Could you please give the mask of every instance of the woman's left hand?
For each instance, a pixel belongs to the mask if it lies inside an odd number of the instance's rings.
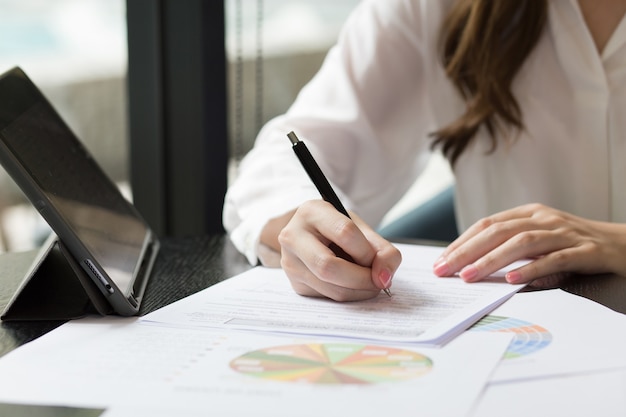
[[[449,276],[457,273],[464,281],[473,282],[480,280],[518,260],[531,258],[531,262],[506,274],[506,281],[516,284],[527,283],[535,279],[565,272],[571,272],[587,274],[608,272],[626,276],[626,224],[621,224],[589,220],[539,204],[528,204],[487,217],[477,222],[457,239],[449,245],[434,266],[434,273],[439,276]]]

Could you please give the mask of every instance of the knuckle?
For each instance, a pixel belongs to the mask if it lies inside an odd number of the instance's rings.
[[[603,246],[602,245],[595,241],[589,241],[582,246],[582,248],[586,254],[594,255],[598,255],[602,254],[603,250]]]
[[[317,201],[315,200],[308,200],[304,202],[298,207],[298,211],[302,214],[306,215],[311,213],[317,211]]]
[[[557,233],[562,236],[563,236],[563,238],[570,242],[580,242],[580,236],[578,232],[574,228],[566,226],[564,226],[557,229]],[[590,246],[594,246],[596,245],[592,245]],[[584,245],[587,246],[587,244]]]
[[[535,213],[543,211],[545,208],[545,206],[543,204],[539,203],[528,203],[523,207],[531,212]]]
[[[489,235],[489,236],[493,238],[497,236],[506,235],[510,234],[511,229],[510,225],[506,222],[499,222],[495,223],[492,223],[486,231]]]
[[[334,233],[338,240],[342,241],[348,238],[353,235],[355,227],[356,227],[354,223],[346,218],[336,222],[334,226]]]
[[[334,273],[336,269],[337,257],[333,255],[331,255],[324,253],[317,253],[313,259],[313,263],[315,271],[315,275],[322,281],[329,282]]]
[[[294,241],[294,234],[291,229],[287,226],[282,229],[281,230],[278,235],[278,241],[281,247],[290,247],[292,242]]]
[[[564,251],[553,252],[550,256],[550,260],[553,267],[558,270],[563,271],[568,270],[570,266],[572,259],[570,255]]]
[[[524,210],[532,217],[540,217],[555,213],[557,211],[552,208],[541,203],[535,203],[530,203],[523,206]]]
[[[543,221],[552,228],[556,228],[561,227],[565,224],[565,220],[563,216],[561,214],[557,213],[550,213],[544,217]]]
[[[477,224],[480,229],[483,230],[484,230],[490,227],[494,224],[494,219],[490,217],[485,217],[478,220]]]
[[[524,231],[526,232],[521,232],[514,237],[513,236],[512,243],[513,245],[525,248],[531,247],[535,245],[539,242],[539,238],[536,234],[531,231]]]

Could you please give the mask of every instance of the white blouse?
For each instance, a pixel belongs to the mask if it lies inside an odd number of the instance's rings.
[[[296,158],[286,135],[291,129],[305,142],[346,206],[375,227],[423,171],[430,154],[430,133],[462,115],[464,103],[443,71],[437,48],[440,25],[451,0],[363,0],[348,19],[336,45],[330,51],[318,74],[305,86],[287,113],[272,120],[260,131],[254,147],[241,163],[238,176],[226,194],[223,221],[235,245],[253,264],[257,262],[260,232],[268,220],[320,196]],[[526,130],[501,140],[495,153],[488,153],[491,141],[483,129],[455,164],[456,214],[461,231],[486,215],[531,202],[539,202],[587,218],[626,223],[626,122],[626,24],[623,19],[600,56],[585,24],[576,0],[549,0],[549,18],[541,38],[515,79],[513,90],[521,108]]]

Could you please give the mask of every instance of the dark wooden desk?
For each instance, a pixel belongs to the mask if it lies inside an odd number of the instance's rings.
[[[246,270],[251,268],[244,257],[238,253],[227,237],[222,235],[179,239],[164,239],[161,244],[161,250],[154,266],[153,275],[149,282],[141,309],[140,314],[146,314],[162,306],[169,304]],[[15,348],[36,338],[61,325],[64,321],[5,321],[0,323],[0,357]],[[0,311],[4,308],[20,282],[7,282],[7,277],[0,277]],[[19,256],[19,254],[4,254],[11,256]]]
[[[152,279],[149,283],[140,313],[145,314],[199,291],[250,268],[244,257],[240,255],[224,235],[163,240],[161,251],[155,265]],[[610,275],[600,275],[592,277],[574,276],[543,281],[540,289],[559,287],[567,291],[578,294],[599,302],[619,312],[626,313],[626,278]],[[32,340],[61,325],[63,321],[43,321],[39,322],[1,322],[0,327],[0,356],[25,343]],[[17,282],[4,282],[0,276],[0,308],[1,310],[14,292]]]

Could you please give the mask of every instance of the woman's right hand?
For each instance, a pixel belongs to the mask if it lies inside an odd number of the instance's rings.
[[[292,287],[298,294],[306,296],[322,296],[338,301],[353,301],[374,298],[381,290],[390,288],[392,278],[401,262],[401,255],[398,249],[375,232],[356,215],[351,213],[352,220],[339,212],[329,203],[322,200],[313,200],[303,204],[295,211],[285,216],[291,216],[285,226],[275,231],[281,254],[281,265],[291,282]],[[342,250],[346,253],[338,256]],[[351,262],[344,258],[352,258]]]

